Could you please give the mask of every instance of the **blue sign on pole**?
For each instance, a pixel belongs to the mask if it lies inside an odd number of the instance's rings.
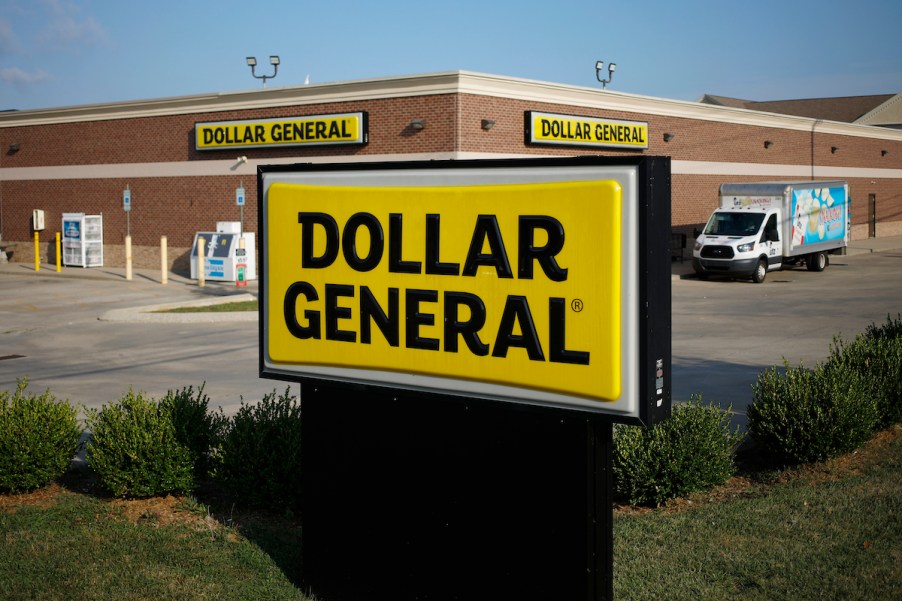
[[[127,187],[123,192],[123,208],[125,212],[130,212],[131,206],[131,195],[130,191]]]
[[[242,185],[236,189],[236,206],[245,206],[245,190]]]

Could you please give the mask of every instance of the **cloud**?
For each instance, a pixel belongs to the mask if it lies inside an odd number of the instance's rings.
[[[39,36],[39,41],[43,44],[51,44],[57,46],[83,46],[90,47],[107,45],[110,40],[106,30],[96,18],[90,16],[82,17],[79,13],[81,9],[76,3],[64,2],[57,0],[42,0],[41,5],[46,8],[49,17],[47,25]]]
[[[46,42],[51,40],[59,44],[68,44],[92,46],[99,45],[106,45],[109,39],[105,30],[96,19],[90,17],[81,21],[70,18],[62,18],[53,20],[44,32],[42,37]]]
[[[18,46],[18,41],[11,25],[6,19],[0,19],[0,57],[8,56],[8,55],[13,54]]]
[[[48,74],[41,70],[36,71],[32,73],[28,73],[17,67],[0,69],[0,80],[19,86],[25,86],[37,83],[50,79]]]

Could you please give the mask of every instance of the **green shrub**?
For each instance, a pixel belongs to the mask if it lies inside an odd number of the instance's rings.
[[[0,490],[17,493],[32,490],[45,485],[66,472],[77,450],[82,431],[77,418],[77,410],[64,401],[58,401],[49,390],[40,395],[26,393],[27,379],[17,381],[16,391],[11,395],[8,391],[0,391]]]
[[[257,404],[241,404],[241,408],[232,418],[221,447],[221,462],[217,469],[216,477],[226,489],[250,505],[273,508],[291,507],[297,503],[300,484],[301,421],[299,401],[286,390],[282,396],[277,397],[275,392],[268,394]]]
[[[779,460],[790,464],[820,461],[854,450],[870,439],[878,421],[876,405],[858,374],[848,369],[828,368],[820,364],[813,370],[786,366],[783,373],[775,367],[760,373],[753,389],[753,402],[748,409],[749,433],[763,448]]]
[[[859,334],[852,342],[848,343],[836,338],[826,365],[828,369],[850,370],[861,379],[867,396],[873,399],[877,408],[879,424],[885,426],[902,421],[902,318],[893,319],[888,317],[887,322],[881,326],[871,324],[863,334]]]
[[[888,315],[886,323],[879,326],[873,323],[869,325],[864,334],[867,338],[876,339],[902,339],[902,314],[898,314],[895,318]]]
[[[190,491],[193,487],[193,462],[190,450],[178,441],[169,411],[160,407],[153,399],[148,399],[141,393],[136,395],[130,390],[117,404],[103,407],[100,411],[92,410],[88,412],[87,424],[92,436],[87,448],[87,462],[98,474],[103,485],[115,496],[147,497],[175,491]]]
[[[208,411],[209,397],[203,393],[204,383],[195,393],[193,385],[174,392],[170,390],[160,402],[160,408],[168,414],[174,428],[176,440],[188,448],[191,454],[195,477],[200,478],[205,477],[212,469],[214,455],[227,425],[227,420],[221,411],[212,414]]]
[[[710,404],[702,405],[700,396],[693,396],[688,403],[675,406],[671,418],[650,428],[631,426],[619,426],[615,427],[613,469],[616,493],[632,504],[660,505],[668,500],[694,492],[701,492],[723,483],[734,474],[734,450],[743,437],[737,429],[731,430],[729,426],[729,411]]]

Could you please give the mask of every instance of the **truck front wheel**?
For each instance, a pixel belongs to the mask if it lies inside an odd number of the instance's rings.
[[[808,271],[820,272],[824,270],[829,263],[828,255],[824,252],[818,252],[812,254],[807,257],[806,263]]]
[[[758,261],[758,262],[752,275],[752,280],[756,283],[763,283],[765,280],[767,272],[767,264],[766,260],[762,259]]]

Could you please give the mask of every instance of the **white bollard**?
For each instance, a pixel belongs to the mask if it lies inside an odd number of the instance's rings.
[[[168,250],[167,246],[168,244],[167,240],[167,236],[163,235],[165,236],[161,236],[161,284],[166,285],[168,282],[168,257],[167,259]]]
[[[126,280],[131,282],[132,278],[132,244],[131,236],[127,235],[125,238],[126,267]]]
[[[197,268],[198,274],[198,286],[202,288],[205,287],[205,265],[206,261],[205,244],[205,239],[202,237],[198,237],[197,247],[198,246]]]

